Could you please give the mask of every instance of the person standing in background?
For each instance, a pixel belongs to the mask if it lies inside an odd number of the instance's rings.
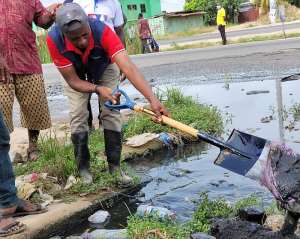
[[[228,44],[227,43],[226,35],[225,31],[226,21],[226,13],[224,8],[219,5],[217,7],[218,12],[217,10],[217,23],[218,29],[221,35],[222,39],[223,46],[224,45]]]
[[[148,38],[149,40],[152,36],[152,33],[147,19],[144,19],[143,15],[141,12],[138,17],[138,31],[139,37],[141,41],[142,47],[142,51],[143,55],[145,53],[147,48],[149,49],[150,47],[148,44]]]

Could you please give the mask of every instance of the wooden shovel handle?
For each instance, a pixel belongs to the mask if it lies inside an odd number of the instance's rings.
[[[186,133],[192,136],[197,138],[198,136],[198,130],[191,127],[175,120],[165,116],[162,116],[162,123]],[[139,112],[141,112],[153,117],[157,116],[156,115],[153,111],[146,109],[140,106],[135,105],[134,107],[134,111]]]

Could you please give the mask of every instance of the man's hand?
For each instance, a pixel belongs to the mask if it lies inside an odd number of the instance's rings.
[[[56,10],[63,4],[57,3],[56,3],[49,5],[47,8],[47,9],[50,14],[50,18],[53,20],[55,20],[56,14]]]
[[[10,82],[10,76],[8,71],[7,70],[7,66],[3,58],[1,56],[0,59],[0,83],[3,84],[9,84]]]
[[[162,120],[161,116],[163,115],[169,117],[170,117],[170,113],[168,111],[161,103],[157,98],[154,98],[154,99],[150,101],[151,108],[154,113],[156,114],[156,118],[152,119],[156,122],[159,122],[159,124]]]
[[[110,88],[103,86],[98,86],[96,89],[97,92],[101,99],[102,100],[105,102],[107,101],[111,101],[113,105],[114,104],[118,104],[120,100],[120,95],[119,93],[114,95],[112,95],[112,90]]]

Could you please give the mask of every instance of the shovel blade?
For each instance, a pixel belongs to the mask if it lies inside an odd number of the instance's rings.
[[[267,141],[265,139],[236,130],[233,130],[230,136],[225,143],[243,152],[247,155],[251,156],[251,159],[238,155],[234,154],[229,151],[225,150],[221,150],[221,151],[214,163],[217,165],[222,167],[228,170],[243,176],[245,176],[247,173],[254,165],[259,158],[265,146]]]

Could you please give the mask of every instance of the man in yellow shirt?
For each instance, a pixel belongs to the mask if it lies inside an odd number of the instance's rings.
[[[223,43],[223,45],[226,45],[227,42],[226,37],[225,31],[226,21],[226,13],[224,8],[219,5],[217,7],[218,10],[217,15],[217,23],[218,29],[221,35]]]

